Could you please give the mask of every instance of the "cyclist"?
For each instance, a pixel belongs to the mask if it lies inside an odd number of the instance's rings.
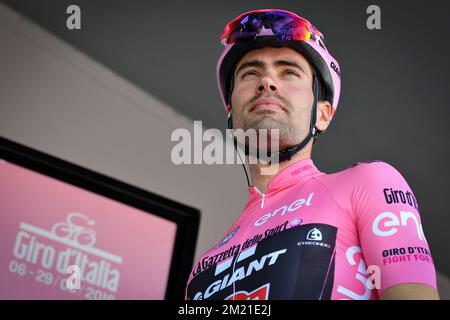
[[[307,20],[289,11],[268,9],[245,12],[226,25],[221,37],[225,49],[217,64],[217,82],[228,117],[228,128],[279,130],[279,144],[276,162],[260,160],[250,166],[252,183],[249,187],[248,201],[242,213],[224,236],[195,263],[187,283],[185,299],[438,299],[434,264],[423,230],[416,199],[405,179],[396,169],[382,161],[360,162],[345,170],[331,174],[319,172],[311,158],[312,145],[319,135],[327,129],[337,109],[341,85],[341,75],[339,65],[326,48],[323,35]],[[258,157],[259,144],[242,143],[247,155]],[[277,164],[277,171],[272,174],[263,174],[262,169]]]

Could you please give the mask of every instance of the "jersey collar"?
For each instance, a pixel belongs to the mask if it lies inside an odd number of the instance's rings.
[[[291,164],[276,174],[270,181],[267,188],[267,193],[268,193],[304,179],[308,179],[308,178],[322,173],[315,165],[312,159],[308,159],[299,160]],[[254,186],[249,186],[249,192],[252,193],[258,192]]]

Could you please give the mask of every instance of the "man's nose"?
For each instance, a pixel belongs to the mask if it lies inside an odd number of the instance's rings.
[[[273,91],[277,91],[277,86],[273,80],[268,76],[266,76],[262,78],[260,83],[257,88],[258,94],[260,94],[265,91],[268,92]]]

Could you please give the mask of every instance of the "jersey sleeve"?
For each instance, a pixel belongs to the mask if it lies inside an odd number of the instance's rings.
[[[352,195],[352,203],[363,255],[374,285],[380,295],[386,289],[396,285],[409,283],[424,284],[436,288],[436,275],[433,261],[429,247],[423,231],[418,203],[411,189],[401,174],[393,167],[383,161],[374,161],[374,162],[358,164],[355,172],[357,176],[357,183]]]

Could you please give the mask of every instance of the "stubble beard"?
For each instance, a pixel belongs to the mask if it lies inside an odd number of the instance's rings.
[[[306,109],[303,109],[300,115],[300,119],[295,120],[289,119],[286,117],[280,117],[273,115],[271,111],[265,112],[261,115],[250,118],[244,118],[241,128],[245,131],[249,129],[256,130],[257,137],[256,141],[246,141],[245,145],[251,150],[256,151],[261,148],[260,152],[275,151],[282,150],[295,145],[302,141],[307,134],[309,128],[308,121],[305,121]],[[260,143],[262,141],[267,141],[264,146],[264,142]]]

